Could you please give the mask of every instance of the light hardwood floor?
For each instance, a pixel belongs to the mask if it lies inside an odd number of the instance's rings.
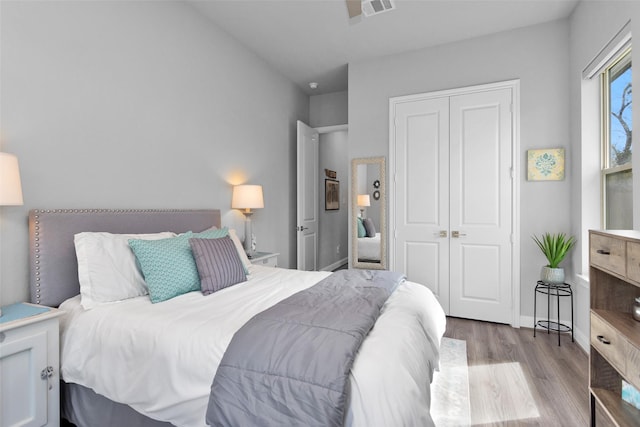
[[[571,342],[570,335],[563,334],[560,348],[557,342],[557,336],[538,330],[534,339],[532,328],[515,329],[510,326],[448,317],[445,337],[466,340],[469,371],[469,384],[472,425],[493,426],[589,426],[588,360],[588,356],[577,344]]]

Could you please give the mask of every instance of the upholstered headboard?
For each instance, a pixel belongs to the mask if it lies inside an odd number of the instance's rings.
[[[59,210],[33,210],[29,211],[30,271],[30,298],[33,303],[56,307],[69,298],[79,294],[79,286],[77,264],[74,242],[74,234],[85,231],[107,232],[119,234],[130,233],[151,233],[169,231],[179,233],[190,231],[198,232],[214,226],[220,227],[221,219],[219,210],[93,210],[89,209],[77,210]]]

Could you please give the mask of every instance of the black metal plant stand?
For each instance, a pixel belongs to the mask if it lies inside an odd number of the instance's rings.
[[[571,339],[574,343],[574,335],[573,328],[574,324],[573,313],[573,293],[570,284],[565,283],[561,284],[554,284],[546,283],[542,281],[538,281],[534,293],[534,338],[536,335],[536,328],[539,327],[546,329],[548,334],[552,331],[556,331],[558,335],[558,344],[560,347],[560,334],[563,333],[571,332]],[[571,326],[560,323],[560,297],[570,297],[571,305]],[[537,309],[537,294],[547,294],[547,320],[542,320],[536,321]],[[550,321],[550,302],[551,296],[555,296],[557,303],[557,321]]]

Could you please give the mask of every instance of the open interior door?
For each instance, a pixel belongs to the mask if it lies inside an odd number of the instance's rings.
[[[318,172],[319,138],[318,132],[301,121],[297,121],[297,266],[298,270],[313,271],[317,270],[318,220]]]

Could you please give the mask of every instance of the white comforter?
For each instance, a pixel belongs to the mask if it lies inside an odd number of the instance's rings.
[[[381,234],[377,232],[375,237],[363,237],[357,239],[358,249],[358,260],[380,261],[381,255]]]
[[[158,304],[151,304],[149,297],[140,297],[84,311],[78,296],[66,301],[60,307],[67,312],[62,322],[61,343],[61,374],[65,381],[85,386],[114,401],[127,404],[146,416],[181,426],[203,426],[210,388],[216,369],[233,334],[251,317],[294,293],[311,286],[330,273],[309,272],[253,266],[248,281],[207,296],[195,291]],[[431,370],[437,366],[439,345],[445,326],[444,312],[430,290],[422,285],[406,282],[389,298],[376,324],[362,345],[354,363],[350,377],[351,395],[346,425],[361,426],[416,425],[425,426],[434,424],[429,414]]]

